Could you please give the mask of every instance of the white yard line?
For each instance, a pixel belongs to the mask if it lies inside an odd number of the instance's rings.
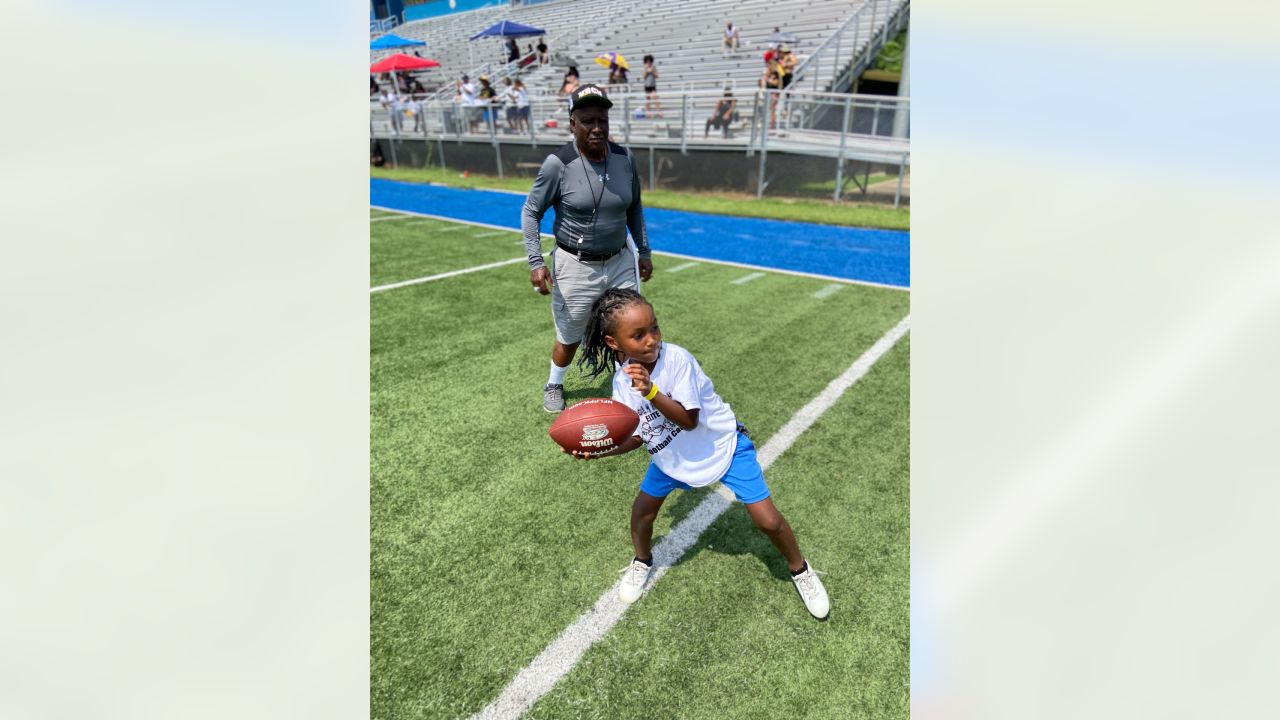
[[[712,259],[663,251],[653,251],[655,255],[670,257],[754,270],[818,279],[847,284],[868,286],[900,291],[910,292],[910,288],[867,281],[855,280],[833,276],[797,271],[788,270],[764,266]]]
[[[527,262],[527,256],[519,257],[487,264],[443,273],[435,275],[412,279],[384,285],[372,287],[369,292],[373,293],[413,285],[419,284],[503,266],[523,261]]]
[[[766,274],[762,272],[754,272],[730,282],[732,283],[730,284],[741,285],[764,276]]]
[[[385,215],[383,216],[371,217],[369,222],[375,222],[389,220],[401,220],[412,219],[415,217],[411,215]]]
[[[816,299],[823,299],[830,296],[841,289],[843,285],[837,283],[833,283],[823,287],[814,293],[812,297]]]
[[[473,720],[515,719],[531,707],[571,671],[589,648],[611,630],[628,608],[618,597],[618,583],[614,583],[597,601],[517,675],[495,700],[474,716]],[[910,316],[906,316],[881,338],[817,396],[797,412],[756,454],[761,467],[766,470],[807,429],[838,400],[843,393],[867,373],[874,364],[908,332]],[[654,567],[646,592],[695,544],[702,532],[732,504],[732,493],[717,482],[715,493],[711,493],[653,549]]]
[[[686,262],[686,263],[667,269],[667,272],[673,273],[682,271],[696,266],[700,264],[699,262]]]
[[[489,233],[484,233],[478,234],[471,236],[474,238],[485,238],[496,237],[507,233],[491,232]],[[511,232],[517,232],[515,231],[508,231]]]

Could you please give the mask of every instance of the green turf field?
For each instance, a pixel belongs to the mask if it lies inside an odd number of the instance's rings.
[[[518,263],[371,294],[371,716],[375,718],[465,718],[481,710],[537,655],[611,587],[630,558],[628,511],[647,462],[645,452],[582,464],[560,453],[545,432],[553,418],[540,408],[553,333],[547,299],[529,289],[527,265]],[[769,487],[831,595],[831,618],[823,623],[809,617],[786,575],[785,564],[739,504],[729,509],[526,716],[537,718],[905,718],[908,713],[908,339],[903,339],[767,470]],[[772,273],[743,284],[731,284],[751,271],[707,262],[671,273],[686,260],[654,255],[655,278],[644,287],[668,340],[690,349],[760,446],[909,311],[909,293],[849,284],[831,293],[829,281]],[[517,233],[371,211],[371,287],[521,257]],[[655,544],[710,491],[672,494],[655,526]],[[565,384],[568,402],[607,393],[607,378],[588,384],[574,369]]]

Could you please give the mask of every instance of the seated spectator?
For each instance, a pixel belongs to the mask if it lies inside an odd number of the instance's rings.
[[[710,118],[706,121],[703,138],[707,137],[711,128],[723,129],[723,134],[726,139],[730,136],[729,128],[731,123],[737,119],[737,103],[730,90],[726,89],[723,97],[717,103]]]
[[[722,48],[722,56],[726,56],[731,52],[736,52],[740,45],[740,32],[733,22],[729,20],[724,32]]]
[[[611,63],[609,69],[609,75],[608,84],[613,85],[623,85],[627,84],[626,69],[616,63]]]
[[[549,55],[548,48],[543,37],[539,37],[538,43],[536,47],[538,55],[538,60],[540,64],[545,64],[549,62]]]

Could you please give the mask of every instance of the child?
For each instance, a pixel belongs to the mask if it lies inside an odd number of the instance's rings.
[[[822,583],[801,553],[790,526],[772,502],[753,445],[728,404],[721,399],[693,356],[683,348],[663,341],[652,307],[635,289],[609,289],[593,304],[584,335],[580,364],[594,377],[608,370],[613,370],[613,398],[639,413],[641,421],[636,434],[611,451],[603,453],[572,452],[572,456],[582,459],[626,453],[645,444],[652,458],[632,508],[631,532],[635,555],[619,587],[620,600],[629,604],[640,598],[652,568],[651,542],[653,523],[665,498],[672,490],[706,486],[718,480],[733,491],[759,529],[765,533],[786,559],[793,581],[808,611],[819,620],[827,618],[830,602]]]
[[[656,82],[659,75],[654,64],[654,57],[646,54],[643,58],[644,68],[643,81],[646,98],[645,111],[646,116],[662,117],[661,109],[656,90]]]

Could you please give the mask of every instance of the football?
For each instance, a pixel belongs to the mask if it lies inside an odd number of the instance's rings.
[[[639,416],[626,405],[608,398],[591,398],[571,405],[561,412],[548,430],[550,437],[565,450],[598,453],[607,453],[634,434],[639,422]]]

